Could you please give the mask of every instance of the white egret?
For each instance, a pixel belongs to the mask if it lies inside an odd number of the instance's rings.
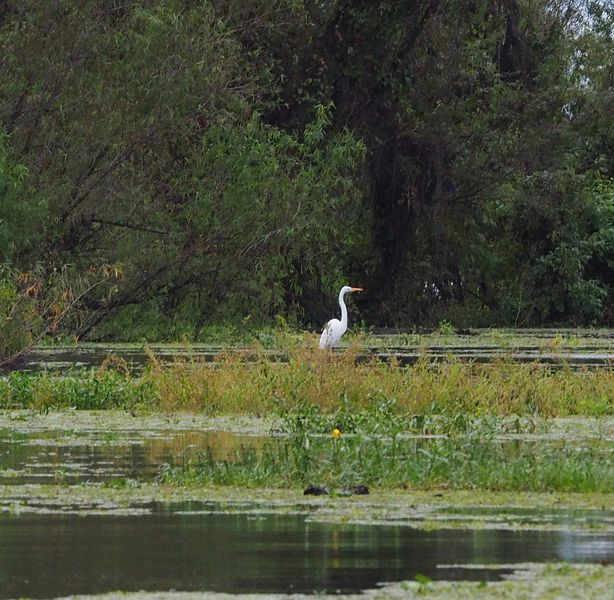
[[[347,329],[348,317],[347,309],[344,300],[345,294],[352,292],[360,292],[364,289],[350,286],[343,286],[339,293],[339,304],[341,308],[341,320],[337,319],[332,319],[327,322],[321,335],[319,343],[319,347],[323,349],[328,349],[336,346]]]

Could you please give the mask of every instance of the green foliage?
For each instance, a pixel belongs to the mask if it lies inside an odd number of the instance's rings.
[[[91,317],[89,311],[84,309],[84,301],[112,295],[114,291],[113,283],[121,274],[121,267],[105,265],[99,268],[91,268],[86,272],[77,273],[74,267],[65,265],[60,268],[49,268],[37,263],[32,271],[20,271],[0,263],[0,365],[10,364],[29,348],[42,341],[45,336],[57,334],[61,325],[65,332],[78,330],[81,322]]]
[[[43,216],[44,205],[33,198],[33,194],[27,183],[28,171],[24,164],[16,162],[10,151],[10,138],[0,129],[0,264],[12,263],[20,253],[29,248],[34,242],[33,235],[37,229],[37,224]]]
[[[178,467],[165,467],[158,478],[163,482],[184,485],[205,484],[256,487],[278,487],[301,486],[313,483],[341,492],[357,485],[390,488],[420,488],[484,489],[500,491],[567,492],[607,492],[614,483],[607,447],[593,445],[589,448],[575,448],[572,444],[560,445],[528,443],[516,446],[495,441],[478,426],[474,434],[431,440],[415,440],[384,436],[342,435],[340,439],[311,434],[295,435],[288,439],[271,440],[259,450],[250,445],[241,447],[232,457],[221,460],[209,452],[187,460],[185,465]]]
[[[17,276],[6,267],[0,267],[0,319],[2,334],[0,341],[0,360],[4,359],[13,355],[30,344],[34,338],[34,333],[41,325],[41,319],[36,308],[36,301],[31,294],[27,292],[27,287],[25,291],[20,291]],[[35,286],[32,292],[36,292]]]
[[[611,120],[614,13],[607,3],[554,0],[546,3],[476,1],[469,6],[428,0],[348,3],[305,0],[255,1],[251,3],[167,0],[81,3],[8,1],[0,16],[0,131],[0,172],[0,259],[28,273],[38,264],[72,264],[78,272],[110,263],[125,265],[116,293],[91,301],[78,333],[103,338],[196,338],[223,322],[267,325],[280,314],[292,325],[321,324],[335,308],[335,292],[342,283],[355,282],[368,290],[355,308],[367,324],[380,325],[494,324],[609,323],[614,317],[612,208],[614,127]]]
[[[614,292],[612,285],[614,249],[614,186],[598,172],[579,173],[571,166],[563,170],[537,173],[525,177],[513,187],[507,185],[500,196],[495,198],[486,217],[496,251],[487,264],[492,270],[485,277],[501,297],[501,308],[507,321],[519,325],[574,318],[578,322],[598,322],[603,315]]]
[[[437,332],[442,335],[452,335],[455,333],[455,329],[451,322],[447,320],[441,320],[438,325]]]
[[[159,478],[167,483],[286,487],[314,483],[340,490],[363,484],[385,487],[436,487],[573,492],[608,491],[613,486],[609,441],[597,437],[588,444],[574,440],[552,441],[539,445],[531,441],[505,442],[506,435],[549,430],[548,415],[612,415],[612,371],[553,371],[534,365],[500,363],[484,367],[454,363],[435,366],[424,361],[411,369],[388,365],[343,363],[321,353],[307,361],[303,355],[290,352],[289,364],[280,364],[253,353],[223,358],[215,365],[179,360],[168,366],[152,357],[152,364],[140,377],[132,376],[121,361],[109,359],[101,369],[75,371],[60,377],[47,372],[32,374],[13,372],[0,379],[0,408],[46,411],[57,408],[192,411],[219,414],[265,414],[273,421],[271,438],[263,447],[243,446],[232,457],[221,460],[212,452],[204,453],[179,468],[165,467]]]
[[[249,306],[254,317],[272,317],[284,310],[289,295],[300,298],[303,287],[338,284],[341,274],[334,258],[334,249],[340,247],[351,248],[358,217],[354,205],[356,190],[352,177],[363,155],[363,145],[346,132],[331,134],[330,129],[332,106],[317,106],[315,119],[307,124],[301,135],[293,135],[263,123],[260,115],[254,114],[247,123],[221,123],[210,127],[193,155],[188,158],[189,169],[175,179],[175,187],[186,199],[177,217],[180,231],[203,251],[188,257],[189,262],[183,266],[195,273],[199,283],[209,275],[227,290],[226,309],[241,314],[241,307]],[[217,289],[198,291],[202,304],[201,309],[215,315]],[[301,274],[300,283],[296,276],[297,269]]]
[[[10,373],[7,377],[0,380],[0,405],[3,409],[26,408],[42,412],[46,412],[52,409],[63,409],[68,408],[91,410],[120,408],[131,410],[147,404],[151,406],[155,394],[146,382],[128,378],[123,374],[111,369],[83,371],[60,377],[47,373],[33,375],[16,371]]]
[[[487,365],[463,363],[450,359],[446,362],[434,363],[425,358],[409,368],[378,361],[360,362],[346,355],[329,356],[316,349],[291,348],[287,352],[287,362],[272,358],[268,351],[255,349],[221,352],[214,364],[180,357],[165,363],[152,354],[150,363],[140,376],[132,376],[124,365],[117,369],[111,359],[98,371],[71,374],[72,378],[85,380],[82,385],[95,387],[82,395],[99,408],[133,407],[134,392],[127,393],[125,403],[121,404],[122,389],[141,390],[143,408],[173,412],[186,410],[207,414],[261,414],[276,418],[274,428],[298,436],[316,431],[325,435],[337,427],[342,433],[379,434],[394,437],[402,432],[421,434],[469,434],[479,422],[480,430],[496,433],[531,431],[540,420],[555,416],[612,416],[614,404],[611,392],[614,372],[608,367],[591,370],[552,369],[538,364],[519,364],[503,359]],[[61,398],[60,405],[83,406],[77,394],[67,403],[63,379],[46,373],[14,375],[25,379],[29,395],[12,396],[11,387],[0,387],[0,404],[30,407],[39,391],[53,402],[56,395]],[[96,400],[98,372],[115,390]],[[118,371],[119,375],[105,375],[107,370]]]

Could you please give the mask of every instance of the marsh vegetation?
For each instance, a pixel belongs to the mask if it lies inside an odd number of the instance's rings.
[[[563,361],[557,366],[514,361],[510,354],[500,353],[487,363],[465,361],[450,353],[445,360],[435,359],[426,352],[412,365],[401,365],[394,357],[369,356],[358,338],[340,353],[323,352],[307,345],[304,337],[286,337],[287,346],[218,349],[213,360],[202,361],[186,347],[173,358],[163,359],[147,348],[147,362],[136,373],[122,356],[110,354],[100,367],[89,369],[10,373],[0,381],[0,405],[6,409],[27,409],[40,412],[68,409],[89,410],[122,409],[127,415],[196,413],[210,417],[244,416],[263,420],[269,441],[255,445],[246,442],[224,458],[208,448],[160,469],[159,481],[166,484],[293,488],[314,484],[341,491],[360,485],[407,489],[482,489],[515,491],[606,492],[614,488],[611,419],[614,415],[614,371],[610,368],[572,368]],[[566,342],[548,339],[540,345],[541,351],[562,352],[569,347],[586,347],[587,341]],[[560,421],[573,418],[590,422],[577,437],[572,428],[561,434]],[[608,337],[595,342],[602,352],[607,346]],[[399,341],[379,340],[380,344],[399,347]],[[441,342],[436,334],[428,339],[430,345]],[[528,343],[516,340],[509,348]]]
[[[353,592],[382,580],[414,579],[377,593],[479,597],[482,592],[540,595],[572,583],[585,597],[597,597],[612,582],[608,567],[579,563],[608,560],[614,528],[612,449],[614,426],[611,369],[516,362],[507,349],[487,363],[468,362],[450,353],[445,360],[424,354],[415,364],[403,365],[392,357],[370,356],[356,339],[339,353],[321,353],[298,337],[289,343],[218,349],[213,360],[201,360],[187,345],[161,356],[150,349],[145,363],[136,369],[117,347],[100,366],[8,372],[0,381],[4,456],[10,466],[2,470],[0,530],[13,549],[6,561],[5,591],[13,595],[42,593],[96,593],[118,588],[156,590],[162,586],[188,589],[295,591],[298,565],[287,578],[273,566],[291,550],[300,560],[304,590]],[[198,547],[198,560],[183,556],[180,563],[168,558],[166,570],[149,570],[153,535],[168,548]],[[240,583],[231,576],[215,578],[229,561],[219,549],[238,546],[244,550],[242,571],[254,575]],[[69,541],[70,567],[44,570],[57,551],[48,540]],[[86,551],[79,545],[83,535],[94,535],[123,560],[110,564],[95,544]],[[41,559],[38,575],[24,583],[20,557],[32,553]],[[526,560],[570,560],[547,573],[540,565],[526,566]],[[570,344],[548,338],[540,351],[564,353]],[[302,491],[311,484],[327,489],[325,496],[305,496]],[[575,349],[596,343],[599,352],[608,351],[602,337],[598,341],[573,343]],[[369,495],[352,495],[359,485],[368,488]],[[381,346],[398,347],[400,342],[380,339]],[[114,574],[113,587],[106,583],[102,572]],[[437,563],[420,560],[420,548]],[[427,340],[425,348],[443,342],[437,337]],[[19,537],[25,523],[31,537]],[[402,554],[407,560],[380,560]],[[214,547],[215,557],[202,561]]]
[[[571,506],[613,504],[614,346],[611,327],[614,322],[614,131],[612,125],[614,12],[606,0],[483,0],[467,3],[426,0],[370,2],[294,0],[212,1],[132,0],[61,2],[6,0],[0,3],[0,400],[4,529],[19,539],[20,511],[92,512],[121,500],[128,519],[185,495],[237,494],[252,507],[263,497],[269,508],[283,494],[296,503],[306,485],[325,488],[339,518],[340,507],[357,507],[349,493],[361,486],[385,505],[397,496],[396,512],[420,495],[471,495],[462,508],[485,502],[546,502],[566,496]],[[347,283],[366,290],[350,301],[351,326],[340,352],[317,353],[315,332],[337,311],[336,294]],[[569,579],[598,594],[611,578],[606,571],[570,571]],[[142,462],[141,428],[172,439]],[[36,514],[29,523],[56,531],[90,525]],[[449,593],[424,578],[394,593]],[[121,445],[122,469],[111,440],[130,428],[134,445]],[[24,543],[22,559],[11,563],[18,579],[35,552]],[[502,330],[495,327],[578,327],[585,330]],[[594,521],[612,533],[605,508]],[[173,434],[192,426],[185,448]],[[379,510],[363,498],[367,520]],[[200,426],[217,427],[216,436],[203,437]],[[537,576],[559,582],[563,570]],[[225,446],[229,429],[243,436]],[[54,546],[42,567],[60,555]],[[46,504],[52,494],[62,498],[56,507]],[[49,488],[36,484],[38,475],[51,481]]]

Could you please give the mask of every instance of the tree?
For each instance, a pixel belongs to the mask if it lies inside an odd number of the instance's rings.
[[[612,11],[605,2],[500,0],[390,0],[384,1],[238,0],[123,0],[46,3],[7,1],[0,12],[0,124],[10,136],[10,151],[0,151],[0,169],[9,174],[11,200],[0,207],[10,260],[20,260],[20,270],[33,272],[35,264],[74,264],[77,273],[108,264],[124,265],[116,293],[86,295],[90,318],[81,321],[82,332],[92,336],[194,336],[207,322],[269,319],[279,312],[305,323],[318,323],[328,314],[335,287],[350,280],[367,288],[358,308],[367,322],[380,325],[431,324],[445,318],[459,324],[605,323],[613,315],[611,218],[612,160]]]

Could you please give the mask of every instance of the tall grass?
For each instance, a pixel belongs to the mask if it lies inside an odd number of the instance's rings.
[[[121,364],[111,362],[96,370],[85,370],[58,377],[49,373],[33,374],[13,373],[0,380],[0,407],[27,407],[42,410],[55,407],[96,408],[140,408],[165,411],[193,411],[208,414],[259,414],[273,417],[294,408],[311,406],[326,414],[334,413],[345,403],[358,413],[388,404],[387,410],[397,415],[467,415],[480,418],[511,415],[548,417],[573,415],[596,416],[614,415],[614,369],[610,367],[592,370],[553,369],[540,364],[520,364],[502,359],[493,364],[467,364],[454,359],[434,365],[426,356],[411,367],[403,367],[393,361],[357,361],[357,350],[336,354],[301,348],[288,350],[287,361],[273,360],[264,351],[252,350],[222,355],[215,364],[179,359],[164,363],[151,354],[147,369],[138,376],[131,375]]]
[[[36,374],[12,373],[0,379],[0,407],[45,411],[54,408],[193,411],[211,415],[258,414],[270,417],[274,431],[285,434],[281,441],[273,436],[263,448],[243,447],[229,460],[220,460],[212,451],[181,467],[163,469],[161,481],[182,484],[203,483],[282,487],[314,483],[338,488],[361,484],[388,487],[435,487],[547,491],[611,491],[614,487],[611,443],[602,442],[583,448],[569,444],[524,445],[513,451],[494,437],[505,431],[524,431],[544,417],[576,415],[585,416],[614,415],[614,371],[611,367],[594,370],[553,369],[537,364],[518,364],[505,359],[489,365],[463,363],[454,359],[435,364],[424,358],[411,367],[376,360],[361,362],[355,349],[337,354],[292,347],[283,360],[274,360],[263,350],[249,350],[220,356],[215,364],[181,358],[165,363],[151,355],[146,369],[138,376],[132,375],[121,361],[111,360],[98,369],[76,371],[60,377],[47,372]],[[406,433],[443,434],[445,438],[419,442],[406,439]],[[334,427],[342,431],[337,440],[329,434]]]
[[[179,485],[229,485],[247,487],[292,487],[316,484],[334,490],[350,489],[360,484],[374,487],[422,489],[437,488],[462,489],[485,489],[498,491],[575,492],[608,492],[614,489],[614,471],[608,449],[597,445],[590,448],[576,448],[570,445],[525,444],[515,449],[477,433],[469,436],[453,437],[426,441],[362,436],[343,436],[339,439],[308,436],[298,436],[271,442],[259,451],[249,446],[238,449],[233,457],[221,461],[209,452],[189,460],[184,466],[164,468],[160,475],[161,482]]]
[[[240,353],[222,355],[215,366],[181,359],[165,364],[152,357],[142,379],[158,392],[159,407],[163,410],[191,409],[214,413],[274,413],[284,407],[289,408],[306,403],[316,406],[323,412],[335,411],[343,399],[359,409],[370,407],[382,400],[393,400],[397,411],[415,414],[427,412],[457,412],[475,415],[534,415],[551,416],[584,415],[597,416],[614,414],[614,368],[592,370],[552,369],[540,364],[520,364],[502,359],[491,365],[464,363],[454,359],[438,364],[425,357],[410,367],[403,367],[394,361],[357,361],[358,350],[350,348],[346,353],[332,354],[304,348],[295,348],[288,351],[287,361],[272,361],[266,353],[246,350]]]
[[[257,450],[250,446],[242,446],[232,457],[222,460],[210,451],[190,459],[182,467],[167,467],[160,474],[160,481],[182,485],[205,484],[257,487],[290,487],[312,483],[334,489],[351,488],[360,484],[388,488],[418,488],[485,489],[503,491],[607,492],[614,488],[614,470],[612,466],[612,445],[606,440],[595,440],[586,446],[573,439],[565,442],[503,442],[497,435],[509,427],[509,421],[494,416],[475,418],[456,412],[424,412],[420,414],[398,413],[394,400],[380,400],[360,409],[345,396],[334,411],[325,411],[305,400],[291,407],[280,408],[275,428],[286,435],[282,438],[271,438],[265,446]],[[420,438],[408,437],[407,433],[437,433],[439,437]]]

